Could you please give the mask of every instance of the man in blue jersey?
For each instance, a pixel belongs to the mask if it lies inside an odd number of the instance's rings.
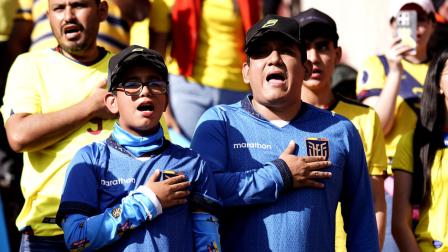
[[[75,156],[68,167],[65,184],[57,217],[58,224],[63,228],[65,241],[70,250],[91,250],[102,249],[106,251],[213,251],[219,249],[217,218],[207,212],[217,212],[219,208],[213,176],[199,155],[188,149],[172,144],[164,138],[164,133],[159,121],[168,104],[168,72],[162,56],[155,51],[138,46],[131,46],[112,57],[109,63],[108,90],[105,100],[107,107],[114,113],[118,113],[119,117],[110,137],[106,140],[85,146]],[[187,195],[191,195],[189,205],[183,204]],[[192,215],[189,206],[195,211]]]
[[[242,70],[244,80],[250,84],[253,94],[238,103],[213,107],[203,115],[195,131],[192,146],[209,164],[215,175],[217,190],[226,208],[221,220],[221,243],[224,251],[334,251],[335,212],[339,200],[342,205],[342,213],[347,234],[347,247],[349,251],[378,251],[378,240],[368,173],[362,143],[356,128],[346,119],[331,112],[319,109],[300,101],[302,81],[310,76],[311,64],[306,58],[306,48],[300,37],[300,29],[295,19],[269,15],[253,26],[246,35],[245,51],[248,58]]]

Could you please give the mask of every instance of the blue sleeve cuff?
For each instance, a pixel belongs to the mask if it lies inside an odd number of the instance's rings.
[[[154,194],[153,196],[155,196],[155,194],[150,189],[149,191],[144,189],[143,189],[141,185],[137,190],[133,191],[130,195],[131,196],[143,207],[146,214],[148,220],[152,220],[157,216],[162,213],[162,209],[160,203],[157,198],[156,196],[154,201],[153,197],[148,195]],[[156,205],[158,204],[159,206]]]
[[[285,191],[291,189],[293,184],[293,178],[290,170],[288,166],[284,160],[280,159],[277,159],[272,161],[272,164],[277,168],[280,173],[283,183],[283,187]]]

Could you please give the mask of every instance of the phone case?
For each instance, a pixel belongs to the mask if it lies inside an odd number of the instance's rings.
[[[401,42],[414,49],[411,53],[416,53],[415,49],[417,45],[417,36],[416,32],[417,24],[417,15],[416,11],[412,10],[407,10],[409,11],[400,11],[397,16],[397,35],[401,38]]]
[[[172,170],[165,170],[164,172],[163,170],[160,178],[161,182],[162,181],[166,179],[174,177],[179,175],[180,174]]]

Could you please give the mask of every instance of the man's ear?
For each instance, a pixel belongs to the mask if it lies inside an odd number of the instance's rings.
[[[249,78],[249,71],[250,67],[248,63],[246,62],[244,62],[242,68],[242,74],[244,83],[248,84],[250,83]]]
[[[339,45],[336,49],[336,62],[334,63],[339,64],[342,56],[342,50],[340,46]]]
[[[101,1],[99,4],[98,8],[99,14],[100,22],[105,21],[108,15],[108,3],[105,1]]]
[[[166,94],[165,93],[166,99],[165,100],[166,102],[165,103],[164,110],[163,110],[165,113],[169,104],[169,97],[168,90]]]
[[[312,64],[310,60],[307,60],[303,63],[304,67],[304,80],[308,80],[311,76],[312,72]]]
[[[107,93],[104,99],[104,101],[107,107],[111,112],[111,113],[116,114],[118,113],[118,110],[117,97],[110,92],[108,93]]]

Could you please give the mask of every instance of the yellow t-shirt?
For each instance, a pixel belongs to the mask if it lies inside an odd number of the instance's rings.
[[[428,67],[427,63],[419,64],[414,64],[402,59],[403,68],[409,75],[404,74],[400,85],[400,89],[395,108],[394,126],[389,134],[385,136],[387,158],[394,158],[396,146],[403,135],[410,131],[414,130],[417,117],[416,111],[418,111],[424,82]],[[371,96],[379,95],[385,84],[387,76],[384,65],[378,56],[374,56],[367,59],[362,70],[359,73],[357,80],[357,89],[358,97],[362,99]]]
[[[193,71],[193,75],[190,80],[201,84],[215,88],[236,91],[249,91],[249,86],[243,82],[241,71],[243,60],[245,58],[243,50],[244,44],[244,34],[241,16],[234,6],[234,0],[201,0],[202,6],[199,29],[199,39],[196,58]],[[153,9],[158,12],[151,15],[151,26],[155,31],[167,33],[170,29],[169,13],[165,12],[170,10],[174,2],[173,0],[158,0],[164,2],[161,3],[155,0]],[[171,59],[168,66],[170,73],[178,74],[178,67],[175,60]]]
[[[4,101],[1,110],[5,123],[12,113],[47,113],[61,110],[80,102],[90,95],[92,90],[107,76],[107,68],[111,53],[107,54],[101,61],[91,66],[85,66],[77,63],[50,49],[46,49],[27,53],[18,56],[11,69],[8,77]],[[76,151],[82,147],[94,141],[102,140],[109,136],[113,127],[114,120],[102,120],[94,122],[89,122],[59,142],[42,150],[24,153],[24,164],[21,181],[22,192],[25,199],[25,203],[16,221],[19,231],[31,226],[35,235],[42,236],[52,236],[62,234],[62,230],[53,222],[57,212],[62,192],[66,168]]]
[[[415,235],[418,244],[422,252],[432,251],[437,252],[448,251],[448,224],[447,220],[448,214],[448,143],[446,143],[445,148],[437,150],[430,173],[431,181],[431,185],[430,204],[429,208],[420,209],[420,218],[415,230]],[[412,173],[413,171],[413,131],[402,137],[397,147],[396,153],[392,164],[393,170],[401,170]]]
[[[351,121],[357,129],[359,133],[363,143],[366,159],[366,160],[370,175],[382,175],[386,172],[387,162],[384,138],[379,118],[374,109],[355,103],[354,102],[343,98],[338,98],[340,99],[332,111],[345,117]],[[336,226],[335,249],[337,252],[346,251],[346,234],[343,228],[344,223],[341,212],[341,207],[339,202],[336,214]]]
[[[15,19],[22,19],[32,21],[34,24],[33,30],[31,36],[31,42],[30,51],[42,49],[53,48],[57,46],[57,42],[53,35],[48,18],[46,13],[48,9],[48,0],[20,0]],[[130,35],[130,24],[125,20],[121,18],[121,12],[118,6],[111,0],[107,0],[108,6],[108,15],[107,20],[101,22],[97,41],[98,45],[103,47],[112,52],[117,52],[129,45]]]

